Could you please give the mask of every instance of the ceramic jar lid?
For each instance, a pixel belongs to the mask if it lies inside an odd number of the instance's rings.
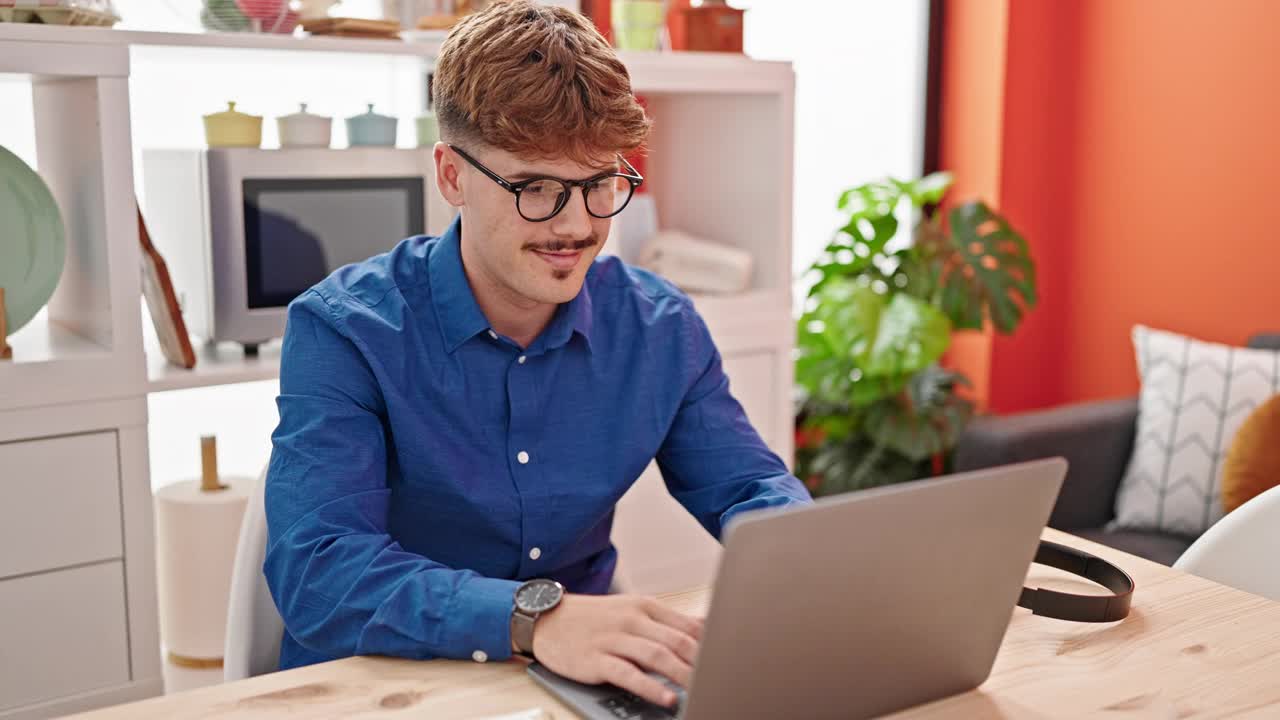
[[[435,143],[439,141],[439,131],[437,118],[433,112],[429,111],[416,118],[417,146],[421,148],[429,148],[434,147]]]
[[[329,147],[331,132],[331,118],[306,112],[307,104],[302,102],[298,112],[277,118],[277,124],[281,147]]]
[[[229,101],[227,110],[203,116],[206,140],[209,147],[260,147],[261,141],[262,117],[239,112],[235,110],[236,103]]]
[[[298,12],[303,19],[323,18],[328,17],[330,8],[335,5],[339,4],[342,0],[300,0]]]
[[[396,140],[397,118],[376,114],[373,109],[374,105],[369,102],[367,111],[363,114],[347,118],[346,123],[349,146],[367,146],[371,145],[394,146]]]

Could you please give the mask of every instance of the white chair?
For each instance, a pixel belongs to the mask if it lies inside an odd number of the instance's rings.
[[[232,574],[224,649],[224,681],[232,681],[277,671],[280,649],[284,624],[271,596],[262,570],[267,542],[267,531],[264,496],[266,472],[265,467],[250,494],[240,532]]]
[[[1226,515],[1200,536],[1175,564],[1174,568],[1226,585],[1274,600],[1280,600],[1280,566],[1275,561],[1280,555],[1280,487],[1275,487],[1255,497]]]

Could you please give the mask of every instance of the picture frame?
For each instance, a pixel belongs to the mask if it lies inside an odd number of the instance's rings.
[[[141,247],[142,289],[164,356],[169,363],[188,369],[194,368],[197,360],[181,311],[180,304],[174,290],[167,266],[152,242],[140,207],[137,207],[137,217],[139,236]]]

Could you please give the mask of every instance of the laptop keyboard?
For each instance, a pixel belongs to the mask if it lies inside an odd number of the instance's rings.
[[[619,691],[619,693],[598,701],[600,705],[614,716],[620,720],[669,720],[677,717],[674,710],[658,706],[628,692]]]

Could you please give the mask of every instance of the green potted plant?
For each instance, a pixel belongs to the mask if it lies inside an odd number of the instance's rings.
[[[859,185],[840,194],[838,206],[848,219],[806,274],[811,285],[797,328],[796,380],[798,393],[796,473],[816,495],[826,495],[928,476],[943,471],[961,432],[973,412],[973,405],[957,392],[968,378],[939,364],[957,329],[982,329],[988,321],[997,332],[1011,334],[1037,300],[1035,270],[1026,241],[1006,220],[981,201],[966,202],[945,213],[934,211],[953,182],[950,174],[936,173],[914,181],[890,179]],[[909,226],[899,223],[902,216],[920,219]]]

